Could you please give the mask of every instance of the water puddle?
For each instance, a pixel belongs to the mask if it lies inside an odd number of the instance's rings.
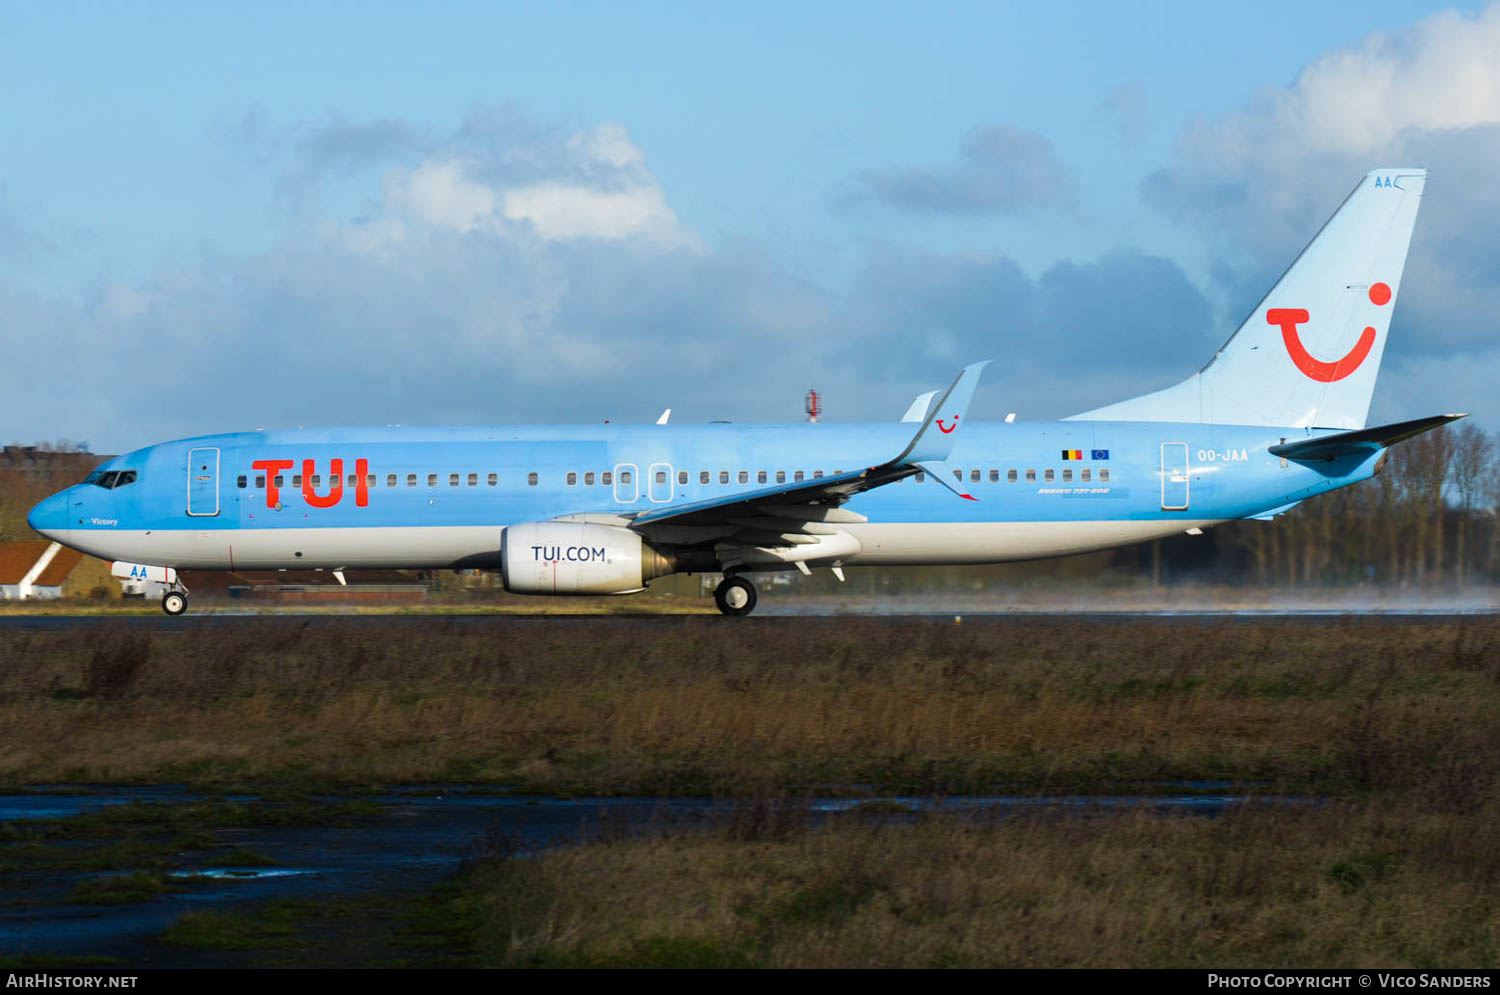
[[[213,827],[211,839],[172,854],[157,875],[170,883],[159,895],[118,905],[80,903],[77,889],[137,870],[28,868],[5,852],[16,844],[0,844],[0,951],[6,954],[99,955],[120,958],[131,964],[195,964],[203,961],[153,940],[185,912],[206,909],[227,911],[274,899],[319,899],[405,892],[431,887],[457,871],[466,859],[502,840],[508,849],[525,854],[599,835],[640,835],[669,824],[676,832],[720,824],[730,808],[710,798],[557,798],[515,795],[463,788],[431,787],[390,792],[360,800],[374,802],[372,813],[336,825]],[[792,803],[814,823],[846,812],[900,820],[928,812],[968,812],[991,818],[1025,810],[1084,810],[1139,807],[1212,816],[1232,805],[1261,799],[1242,786],[1175,784],[1164,794],[1049,797],[996,795],[931,798],[896,796],[820,799]],[[80,786],[0,796],[0,822],[67,819],[133,803],[186,803],[225,799],[168,787],[90,789]],[[77,853],[84,846],[74,839],[46,844]]]
[[[298,876],[317,873],[311,869],[216,868],[212,869],[169,872],[167,876],[174,879],[192,881],[220,879],[242,881],[246,880],[269,879]]]

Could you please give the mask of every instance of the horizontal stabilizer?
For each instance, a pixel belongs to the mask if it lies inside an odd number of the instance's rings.
[[[1337,459],[1343,457],[1371,453],[1466,416],[1465,414],[1444,414],[1403,422],[1301,440],[1270,447],[1269,452],[1274,455],[1300,461]]]

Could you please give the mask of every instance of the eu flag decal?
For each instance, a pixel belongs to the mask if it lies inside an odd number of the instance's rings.
[[[1107,460],[1110,458],[1108,449],[1095,449],[1091,451],[1091,459],[1096,460]]]
[[[1065,461],[1074,460],[1083,460],[1082,450],[1061,450],[1061,459]]]

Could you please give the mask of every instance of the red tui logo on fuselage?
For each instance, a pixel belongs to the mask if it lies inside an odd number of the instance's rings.
[[[315,481],[316,460],[306,459],[302,461],[301,490],[304,501],[311,507],[326,508],[336,506],[342,501],[344,489],[343,459],[333,457],[330,461],[329,492],[325,495],[317,495]],[[266,473],[266,506],[274,510],[280,506],[280,471],[291,469],[295,465],[293,460],[257,460],[252,463],[252,469]],[[362,458],[355,461],[355,473],[351,475],[356,505],[362,508],[368,506],[368,460]]]

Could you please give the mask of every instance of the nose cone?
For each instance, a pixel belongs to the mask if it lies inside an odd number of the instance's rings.
[[[65,541],[70,524],[67,490],[53,495],[38,503],[28,514],[27,523],[33,530],[50,539]]]

